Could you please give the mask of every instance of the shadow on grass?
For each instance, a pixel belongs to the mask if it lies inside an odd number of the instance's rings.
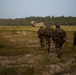
[[[2,48],[7,47],[5,45],[1,44],[0,43],[0,48]]]
[[[14,68],[10,68],[6,67],[8,68],[4,68],[0,70],[0,75],[16,75],[16,70]]]
[[[0,56],[15,56],[28,54],[40,54],[42,50],[42,53],[46,50],[41,48],[37,47],[39,48],[31,47],[3,47],[5,48],[1,48],[0,51]]]

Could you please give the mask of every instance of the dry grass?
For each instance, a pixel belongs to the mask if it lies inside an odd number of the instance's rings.
[[[37,35],[37,31],[39,28],[40,27],[35,27],[27,26],[29,27],[23,26],[0,26],[0,74],[3,75],[18,75],[16,74],[21,75],[49,75],[53,74],[55,75],[68,74],[70,73],[71,75],[75,72],[76,75],[76,48],[72,50],[71,47],[72,49],[72,43],[73,31],[75,31],[76,30],[76,26],[62,26],[63,29],[67,31],[67,38],[70,43],[65,43],[62,50],[63,54],[62,58],[61,59],[57,58],[57,56],[55,52],[55,48],[53,46],[52,48],[52,52],[48,53],[46,48],[40,48],[39,43],[39,41]]]

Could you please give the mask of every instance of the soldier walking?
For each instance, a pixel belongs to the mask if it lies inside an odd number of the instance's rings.
[[[46,44],[46,46],[49,53],[50,51],[50,46],[51,42],[52,30],[53,30],[49,25],[44,29],[44,33]]]
[[[74,31],[73,36],[73,47],[72,50],[76,45],[76,31]]]
[[[56,51],[59,59],[60,57],[61,59],[62,54],[61,49],[66,40],[66,33],[62,28],[61,30],[60,25],[56,25],[56,27],[53,31],[52,35],[52,39],[55,44]]]
[[[40,27],[37,33],[38,35],[39,40],[40,42],[40,46],[43,47],[44,47],[44,31],[43,27]]]

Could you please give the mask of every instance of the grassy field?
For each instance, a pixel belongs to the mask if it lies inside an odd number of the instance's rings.
[[[76,31],[76,26],[61,26],[61,28],[63,28],[67,33],[67,41],[70,43],[65,43],[63,47],[62,52],[63,54],[61,59],[57,58],[56,52],[54,46],[53,41],[51,45],[51,50],[53,50],[49,53],[48,53],[46,48],[40,48],[38,36],[37,38],[37,32],[39,28],[39,27],[23,26],[0,26],[0,75],[18,75],[16,74],[21,75],[66,75],[64,74],[69,75],[76,75],[76,46],[73,50],[72,48],[73,38],[73,32]],[[54,29],[54,26],[53,27]]]

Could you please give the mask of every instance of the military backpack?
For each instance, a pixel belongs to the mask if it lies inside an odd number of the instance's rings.
[[[52,38],[56,39],[60,38],[58,39],[61,39],[65,38],[66,34],[66,32],[62,29],[55,29],[52,35]]]
[[[44,35],[44,30],[43,29],[39,29],[38,34],[39,35]]]
[[[52,33],[52,28],[48,27],[49,28],[45,28],[44,32],[44,36],[51,37]]]

